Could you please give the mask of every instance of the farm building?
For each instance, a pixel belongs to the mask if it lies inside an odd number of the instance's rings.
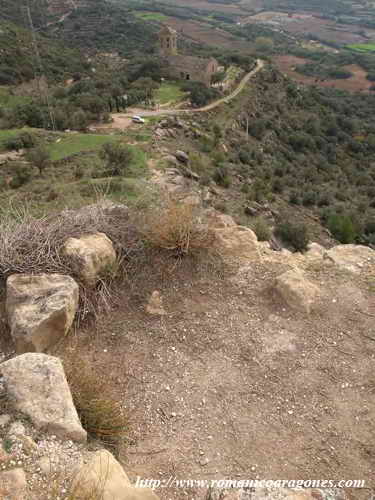
[[[218,71],[218,63],[216,59],[212,58],[203,58],[194,56],[180,55],[178,53],[177,40],[177,32],[168,26],[164,26],[159,33],[159,48],[161,56],[166,60],[166,67],[170,78],[197,81],[201,82],[209,86],[211,82],[212,75]]]

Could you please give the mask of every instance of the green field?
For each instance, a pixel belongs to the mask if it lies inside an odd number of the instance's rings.
[[[374,43],[370,43],[368,44],[356,44],[348,45],[347,48],[349,48],[351,50],[363,53],[368,53],[375,52],[375,45]]]
[[[23,96],[19,96],[11,95],[8,87],[6,87],[2,86],[1,88],[0,86],[0,108],[3,107],[11,108],[16,106],[19,104],[24,104],[30,101],[32,97]]]
[[[5,149],[5,144],[8,139],[18,136],[19,134],[23,132],[31,129],[24,128],[22,129],[10,129],[0,130],[0,151]]]
[[[174,103],[182,100],[185,94],[177,83],[169,82],[164,82],[160,87],[155,93],[155,97],[156,101],[160,104]]]
[[[94,151],[99,149],[104,144],[110,142],[118,141],[118,136],[103,135],[72,133],[71,133],[63,136],[60,141],[48,145],[47,149],[51,156],[51,160],[54,161],[60,160],[80,152]]]
[[[134,13],[136,17],[138,17],[144,20],[152,21],[163,22],[167,20],[167,16],[161,13],[156,12],[142,11],[135,11]]]

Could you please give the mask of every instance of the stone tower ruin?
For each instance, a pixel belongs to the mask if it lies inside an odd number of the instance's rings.
[[[166,57],[174,55],[177,55],[177,32],[168,26],[164,26],[159,33],[159,39],[160,47],[159,45],[160,52],[162,56]]]

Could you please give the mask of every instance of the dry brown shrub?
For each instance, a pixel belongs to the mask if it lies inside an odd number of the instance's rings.
[[[67,210],[58,214],[37,218],[33,217],[25,210],[17,212],[9,211],[1,217],[0,226],[0,284],[4,285],[6,278],[10,275],[16,273],[36,274],[41,273],[56,273],[72,275],[80,286],[80,307],[78,319],[95,318],[102,313],[111,309],[118,279],[120,279],[129,259],[142,249],[143,245],[125,210],[108,210],[108,204],[102,201],[98,203],[79,210]],[[87,288],[80,280],[76,265],[73,261],[63,257],[61,251],[62,246],[69,237],[76,237],[95,232],[103,232],[111,239],[115,247],[118,258],[116,265],[116,274],[111,270],[99,282],[96,288],[92,289]]]
[[[154,247],[170,251],[177,256],[193,255],[205,251],[209,251],[212,246],[214,239],[214,234],[210,228],[204,216],[203,211],[200,207],[195,206],[178,201],[171,198],[167,198],[158,206],[153,206],[146,211],[141,226],[141,231],[146,241]]]
[[[100,440],[107,445],[116,448],[126,437],[128,430],[128,418],[124,410],[121,400],[123,396],[116,391],[110,378],[106,377],[96,371],[90,362],[77,356],[69,356],[64,362],[64,367],[66,375],[71,391],[74,403],[83,426],[90,436]]]

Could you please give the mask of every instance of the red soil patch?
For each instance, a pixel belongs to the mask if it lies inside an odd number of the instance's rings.
[[[301,83],[321,86],[322,87],[329,87],[349,91],[356,92],[360,91],[364,92],[368,92],[372,84],[366,79],[367,72],[357,65],[350,65],[343,67],[354,74],[350,79],[341,79],[320,81],[313,77],[309,77],[299,73],[294,70],[297,65],[306,63],[309,60],[302,58],[289,55],[282,55],[274,58],[274,60],[281,72],[282,72],[294,80]]]

